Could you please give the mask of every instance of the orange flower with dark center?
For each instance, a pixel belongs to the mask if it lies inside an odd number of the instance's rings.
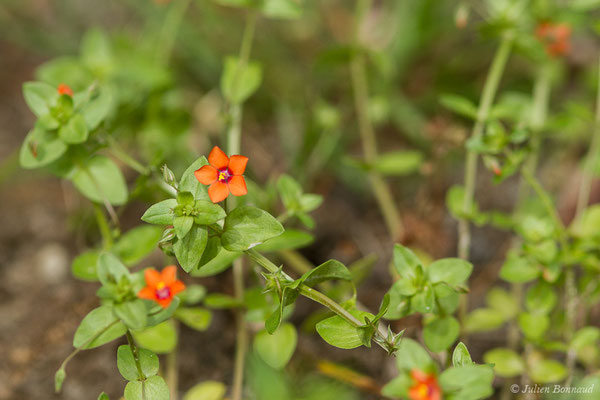
[[[206,165],[195,171],[195,176],[199,182],[205,185],[209,185],[208,193],[210,198],[213,203],[217,203],[226,199],[230,193],[235,196],[247,195],[247,188],[243,175],[248,161],[247,157],[239,155],[233,155],[229,157],[216,145],[210,152],[208,159],[210,165]]]
[[[437,381],[435,375],[426,373],[419,370],[414,369],[410,372],[414,383],[409,389],[408,395],[411,400],[442,400],[442,393]]]
[[[61,83],[60,83],[57,88],[58,93],[61,95],[65,94],[72,97],[73,96],[73,92],[71,88],[67,84]]]
[[[166,308],[170,305],[175,295],[181,292],[185,289],[185,285],[180,280],[176,280],[176,274],[177,266],[171,265],[166,267],[160,272],[159,272],[153,268],[149,268],[144,271],[146,286],[136,294],[139,298],[156,301],[161,307]]]
[[[560,56],[566,54],[570,49],[570,43],[571,29],[568,24],[562,23],[541,22],[536,29],[536,35],[541,42],[545,45],[547,53],[552,56]]]

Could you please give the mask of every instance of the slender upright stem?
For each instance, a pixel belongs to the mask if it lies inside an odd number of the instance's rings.
[[[486,79],[478,109],[477,116],[470,138],[479,138],[483,134],[485,125],[502,75],[509,57],[513,42],[513,36],[509,34],[505,34],[492,62],[488,75]],[[476,152],[468,149],[467,153],[464,177],[465,193],[463,201],[463,211],[467,216],[472,209],[477,171],[477,163],[478,157]],[[459,229],[458,252],[459,257],[465,259],[469,258],[470,245],[471,237],[469,224],[468,220],[462,218],[459,222]]]
[[[94,209],[95,214],[99,229],[101,233],[103,241],[103,247],[105,251],[111,248],[113,244],[113,239],[108,222],[103,212],[101,207],[95,203],[93,203]]]
[[[357,0],[355,19],[354,44],[356,52],[352,58],[350,68],[355,107],[362,144],[364,159],[369,164],[373,163],[378,156],[376,135],[368,112],[368,104],[369,96],[364,54],[360,46],[359,37],[359,29],[362,21],[371,4],[371,0]],[[391,191],[380,173],[372,169],[369,173],[369,179],[387,228],[393,240],[401,239],[403,228],[400,213],[393,198]]]
[[[532,112],[529,124],[531,131],[531,151],[523,167],[535,175],[537,167],[542,140],[542,132],[546,119],[550,97],[551,87],[551,71],[548,64],[544,63],[540,67],[536,74],[536,77],[533,89],[533,99]],[[514,351],[519,351],[520,330],[517,321],[514,317],[509,323],[507,343],[509,348]],[[523,177],[521,177],[518,196],[513,214],[516,218],[527,197],[529,187],[526,183]],[[523,293],[523,285],[520,283],[511,283],[511,293],[518,307],[520,313]],[[511,398],[512,394],[510,389],[511,381],[505,379],[502,389],[501,396],[501,400],[507,400]]]
[[[478,108],[477,117],[471,134],[471,138],[478,138],[483,135],[485,125],[498,88],[498,86],[510,54],[513,42],[513,35],[507,32],[503,37],[500,45],[496,52],[483,88],[482,96]],[[465,215],[469,214],[472,208],[474,196],[477,171],[478,154],[473,150],[467,150],[465,170],[464,173],[464,185],[465,191],[462,208]],[[466,261],[469,257],[471,238],[469,222],[466,218],[461,218],[458,222],[458,256]],[[464,294],[461,298],[459,308],[459,317],[462,327],[468,310],[468,296]],[[461,340],[466,341],[465,336]]]
[[[248,345],[247,330],[244,311],[240,309],[235,310],[236,324],[236,351],[234,365],[234,370],[232,394],[232,400],[242,400],[245,359]],[[239,85],[240,76],[249,59],[258,15],[254,12],[248,14],[243,36],[240,50],[238,68],[234,77],[233,87]],[[227,147],[229,155],[239,154],[241,149],[241,138],[242,108],[240,104],[234,104],[229,107],[230,120],[230,124],[227,131]],[[244,298],[244,280],[243,259],[236,259],[233,264],[234,293],[235,297],[238,301],[242,302]],[[236,199],[233,197],[228,200],[227,206],[228,212],[235,207]]]

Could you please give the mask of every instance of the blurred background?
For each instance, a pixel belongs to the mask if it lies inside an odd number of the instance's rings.
[[[19,168],[18,151],[35,118],[22,99],[22,83],[36,79],[81,89],[91,74],[109,79],[118,94],[110,133],[130,156],[156,168],[166,162],[178,175],[199,155],[206,154],[221,140],[225,120],[219,86],[224,57],[238,54],[246,12],[205,0],[4,0],[0,1],[0,331],[0,399],[91,399],[103,390],[118,399],[125,383],[116,370],[116,343],[79,354],[67,368],[68,378],[61,395],[53,395],[54,373],[72,348],[72,335],[83,316],[97,305],[96,285],[73,278],[70,269],[73,258],[99,241],[93,208],[71,184],[42,171]],[[347,264],[362,261],[366,271],[358,289],[359,301],[374,311],[392,282],[388,266],[393,246],[367,180],[355,112],[349,65],[353,50],[354,2],[305,0],[297,20],[259,18],[251,58],[261,63],[263,72],[261,88],[244,104],[242,154],[250,156],[249,173],[252,200],[271,210],[282,210],[274,194],[274,182],[284,172],[296,178],[307,193],[321,194],[325,201],[313,214],[315,240],[298,253],[314,265],[333,257]],[[476,103],[498,40],[493,25],[486,22],[485,2],[473,2],[470,14],[457,14],[463,2],[430,0],[378,1],[371,8],[359,29],[359,40],[368,50],[368,110],[382,154],[394,151],[394,161],[385,160],[377,167],[391,187],[406,228],[400,240],[430,258],[455,256],[456,224],[446,209],[446,190],[462,180],[463,147],[472,123],[443,107],[440,97],[455,93]],[[568,222],[574,212],[581,157],[587,149],[593,118],[598,47],[596,13],[565,13],[573,31],[570,53],[554,66],[551,103],[540,175],[549,190],[558,194],[562,218]],[[379,349],[340,350],[325,344],[307,321],[319,307],[301,299],[291,322],[303,329],[295,355],[285,371],[274,371],[252,358],[248,383],[258,394],[264,385],[305,399],[378,399],[378,390],[394,376],[393,362]],[[235,342],[231,312],[215,311],[210,327],[202,332],[180,327],[180,392],[200,381],[213,380],[230,383]],[[499,102],[516,111],[530,96],[543,48],[535,45],[533,16],[510,60],[500,88]],[[473,245],[472,308],[478,305],[495,280],[511,238],[507,232],[494,228],[475,228]],[[162,196],[133,169],[122,166],[131,192],[129,202],[117,210],[124,230],[137,225],[147,205]],[[482,169],[476,194],[481,209],[510,212],[516,199],[517,182],[511,178],[494,185],[492,172]],[[469,346],[474,360],[481,362],[482,352],[504,341],[504,330],[474,336]],[[198,280],[211,292],[232,293],[230,271]],[[420,319],[410,317],[393,323],[394,330],[413,334],[419,329]],[[160,265],[162,258],[158,249],[138,266]],[[257,398],[284,398],[270,393]],[[592,199],[600,199],[595,184]]]

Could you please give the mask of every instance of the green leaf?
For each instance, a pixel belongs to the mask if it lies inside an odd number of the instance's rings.
[[[91,250],[80,254],[73,261],[71,267],[72,274],[79,279],[87,281],[98,281],[97,268],[97,263],[100,252],[95,250]]]
[[[166,308],[162,308],[156,305],[155,308],[158,308],[160,310],[158,312],[154,312],[148,315],[147,322],[147,326],[155,326],[172,317],[178,308],[181,301],[178,295],[172,299],[170,305]]]
[[[429,286],[424,286],[421,291],[414,295],[411,300],[411,310],[422,313],[430,313],[434,312],[436,308],[435,299],[435,294],[433,288]]]
[[[483,332],[493,330],[499,328],[505,321],[505,316],[497,310],[490,308],[480,308],[473,311],[467,315],[464,328],[468,333]]]
[[[493,394],[492,382],[494,377],[492,367],[485,365],[468,365],[459,367],[450,367],[441,374],[439,378],[439,382],[444,392],[452,392],[455,399],[466,400],[471,400],[486,399]]]
[[[242,103],[256,91],[260,85],[262,78],[262,70],[261,65],[257,62],[248,62],[244,64],[240,63],[238,58],[229,56],[225,58],[224,69],[221,79],[221,90],[226,100],[233,104],[238,104]]]
[[[216,236],[209,237],[206,246],[201,259],[199,263],[199,269],[208,263],[213,260],[218,256],[222,249],[221,244],[220,237]],[[193,271],[199,271],[197,269]]]
[[[272,313],[265,322],[265,327],[268,333],[273,334],[278,328],[283,318],[284,312],[287,306],[293,303],[299,295],[299,291],[293,289],[289,286],[285,286],[282,291],[280,302],[276,309]]]
[[[316,325],[316,329],[319,335],[328,343],[333,346],[344,349],[352,349],[362,345],[361,337],[358,329],[350,324],[337,315],[318,322]],[[355,310],[348,311],[360,321],[364,321],[364,316],[372,319],[375,315],[366,312]]]
[[[264,16],[268,18],[285,19],[299,19],[302,15],[302,1],[296,0],[263,0],[262,7],[261,11]]]
[[[217,293],[207,295],[203,303],[208,307],[218,309],[235,308],[241,306],[240,302],[234,297],[223,294]]]
[[[207,262],[198,269],[191,271],[192,276],[198,277],[202,277],[213,276],[218,274],[224,271],[231,266],[234,260],[240,257],[242,253],[237,251],[233,252],[229,251],[225,249],[221,248],[216,256]]]
[[[300,185],[295,179],[290,176],[286,174],[282,174],[277,181],[277,189],[281,198],[281,200],[286,209],[290,211],[297,211],[301,208],[300,205],[299,200],[303,193],[302,189]]]
[[[456,258],[447,258],[435,261],[428,266],[426,270],[428,274],[429,278],[432,283],[445,282],[451,285],[459,285],[465,282],[471,274],[473,268],[472,264],[464,260]]]
[[[127,327],[131,329],[141,329],[145,327],[147,323],[147,314],[146,307],[143,300],[137,298],[136,300],[128,301],[114,306],[115,315],[120,318]]]
[[[460,299],[459,293],[454,289],[445,284],[436,284],[433,289],[436,300],[436,304],[442,309],[435,311],[439,314],[444,314],[449,315],[455,312],[458,307]]]
[[[102,345],[124,335],[127,330],[126,326],[114,315],[112,307],[108,306],[100,306],[86,315],[80,324],[75,333],[73,341],[74,348],[89,349],[94,348]]]
[[[220,220],[226,217],[226,213],[222,207],[207,200],[197,200],[194,204],[194,212],[195,210],[194,221],[195,223],[201,225],[209,225],[215,223]]]
[[[262,243],[269,239],[280,235],[284,231],[283,227],[275,218],[265,211],[252,206],[242,206],[234,209],[225,219],[221,242],[224,248],[231,251],[243,251]]]
[[[140,379],[140,378],[136,362],[131,347],[128,345],[120,345],[117,350],[117,366],[120,373],[127,381],[134,381]],[[149,350],[141,348],[137,349],[139,363],[143,374],[145,378],[157,375],[159,368],[159,360],[156,354]]]
[[[104,392],[103,392],[98,396],[97,400],[110,400],[109,396]]]
[[[396,270],[401,277],[410,277],[414,278],[417,274],[416,269],[422,265],[420,260],[418,258],[410,249],[399,244],[394,245],[393,259],[393,263]]]
[[[201,184],[197,179],[194,174],[195,171],[199,169],[203,166],[208,164],[207,158],[203,156],[199,158],[186,169],[182,176],[178,187],[180,191],[186,191],[192,193],[193,197],[197,200],[210,200],[208,196],[207,186]]]
[[[59,96],[56,88],[48,84],[41,82],[27,82],[23,84],[23,93],[25,101],[31,110],[37,117],[41,117],[49,113],[49,108],[56,100]]]
[[[467,365],[472,365],[473,363],[472,359],[468,350],[466,346],[463,342],[459,342],[459,344],[455,348],[453,352],[452,359],[452,365],[456,367]]]
[[[538,267],[527,259],[519,256],[513,252],[509,252],[505,262],[502,267],[499,275],[504,280],[513,283],[525,283],[535,279],[540,275],[540,271]]]
[[[138,331],[133,331],[132,333],[136,341],[141,347],[146,348],[158,354],[165,354],[171,352],[175,347],[177,343],[177,333],[171,320],[165,321],[157,325]]]
[[[35,127],[26,137],[20,149],[19,160],[20,164],[23,168],[30,169],[39,168],[47,165],[59,159],[67,150],[67,145],[57,136],[55,132],[49,132]]]
[[[168,199],[155,204],[148,208],[141,218],[145,222],[152,224],[161,225],[172,225],[174,217],[173,209],[178,205],[176,199]]]
[[[65,369],[61,367],[55,374],[54,380],[55,388],[55,393],[59,393],[61,391],[63,383],[66,378],[66,374]]]
[[[59,137],[66,143],[71,144],[77,144],[85,142],[87,140],[89,132],[85,120],[81,114],[74,114],[69,120],[67,124],[61,127],[58,132]]]
[[[408,372],[414,369],[425,371],[431,370],[435,366],[429,354],[419,343],[412,339],[407,338],[403,338],[400,343],[397,352],[395,353],[397,366],[400,371]]]
[[[145,380],[141,381],[131,381],[126,385],[124,393],[125,400],[169,400],[170,396],[169,389],[162,377],[158,376],[152,376]]]
[[[156,247],[162,235],[162,229],[158,227],[144,225],[133,228],[120,237],[114,246],[112,250],[123,262],[126,266],[131,266],[136,264],[153,251]]]
[[[440,103],[446,108],[458,114],[469,118],[475,120],[477,117],[477,108],[474,103],[470,101],[470,100],[460,96],[451,94],[446,94],[441,96]]]
[[[99,29],[94,28],[87,31],[81,42],[81,48],[80,50],[82,62],[97,75],[104,77],[108,74],[113,67],[113,58],[110,41],[105,32]]]
[[[497,375],[508,378],[520,375],[525,370],[525,364],[521,356],[514,351],[506,348],[497,348],[484,353],[484,361],[489,364],[494,364],[494,370]]]
[[[290,229],[286,229],[282,234],[266,241],[262,244],[257,246],[256,250],[260,252],[274,252],[284,250],[290,250],[305,247],[311,244],[314,240],[314,236],[311,234],[300,230]]]
[[[312,287],[326,281],[337,279],[351,281],[352,279],[350,272],[345,265],[336,260],[329,260],[324,263],[307,272],[300,278],[290,285],[291,288],[296,289],[302,284]]]
[[[207,329],[210,325],[212,318],[212,312],[206,309],[199,307],[183,307],[185,308],[180,308],[175,312],[175,317],[181,321],[186,325],[191,328],[199,331],[203,331]]]
[[[194,201],[194,197],[192,193],[187,191],[182,191],[180,190],[177,194],[177,195],[176,199],[178,204],[183,205],[193,205],[195,200]]]
[[[129,278],[130,273],[117,257],[109,253],[103,253],[99,255],[97,268],[98,278],[103,285],[118,284],[125,277]]]
[[[95,156],[82,164],[76,165],[74,174],[72,180],[75,186],[80,192],[92,201],[102,203],[105,199],[113,205],[123,205],[127,200],[128,194],[125,180],[120,170],[112,160],[104,156]]]
[[[432,352],[439,352],[444,351],[450,347],[455,342],[458,337],[460,329],[460,325],[456,319],[448,315],[447,317],[437,318],[425,325],[423,335],[425,343]]]
[[[600,346],[597,344],[600,339],[600,329],[592,326],[587,326],[580,329],[575,333],[570,345],[570,347],[577,353],[577,358],[587,365],[594,365],[600,357]]]
[[[284,323],[273,334],[269,334],[266,330],[259,331],[255,336],[253,344],[254,349],[261,358],[272,368],[279,369],[283,368],[288,362],[292,356],[296,347],[297,341],[297,335],[295,327],[289,323]]]
[[[309,193],[307,194],[302,194],[299,199],[300,207],[304,212],[309,212],[314,210],[322,204],[323,200],[323,196],[316,194]]]
[[[414,383],[409,374],[401,374],[385,385],[382,389],[382,394],[388,397],[393,398],[401,398],[403,399],[408,397],[408,392],[410,388]]]
[[[223,400],[226,392],[226,387],[223,383],[215,381],[206,381],[192,387],[192,388],[187,391],[182,400]]]
[[[208,228],[194,225],[183,239],[178,239],[174,244],[173,249],[178,261],[183,269],[188,273],[197,267],[200,261],[207,243],[208,237],[207,229]]]
[[[554,308],[557,302],[557,297],[552,286],[545,282],[541,281],[528,289],[525,300],[525,306],[530,313],[537,314],[549,314]]]
[[[389,152],[378,156],[372,163],[372,168],[385,175],[398,176],[404,176],[418,171],[423,163],[423,157],[421,153],[417,151],[397,151],[395,152]]]
[[[547,315],[527,313],[521,313],[518,318],[519,325],[525,336],[530,339],[533,340],[541,339],[544,335],[550,325],[550,321]]]
[[[409,279],[402,279],[394,283],[388,292],[390,299],[390,304],[384,318],[392,320],[401,318],[407,316],[411,309],[411,303],[410,298],[416,291],[416,285],[412,291],[413,286],[409,283],[413,281]],[[412,293],[408,295],[402,294],[407,292]]]
[[[176,233],[178,239],[181,240],[186,236],[192,227],[194,223],[194,218],[191,216],[182,216],[178,217],[175,217],[173,221],[173,226]]]
[[[529,375],[533,382],[542,384],[561,381],[567,376],[567,368],[560,362],[553,360],[546,360],[542,359],[531,363],[528,370]]]
[[[513,318],[517,315],[520,306],[517,301],[514,295],[501,288],[495,287],[490,290],[486,296],[486,301],[489,306],[493,309],[497,311],[502,314],[505,320],[509,320]]]
[[[187,285],[183,292],[179,296],[183,304],[189,305],[193,305],[198,303],[204,299],[206,295],[206,289],[204,286],[197,284]]]
[[[82,106],[81,112],[86,123],[87,127],[90,131],[96,129],[100,124],[108,115],[113,107],[114,99],[113,90],[106,86],[104,86],[99,89],[98,93],[94,93],[89,101]]]

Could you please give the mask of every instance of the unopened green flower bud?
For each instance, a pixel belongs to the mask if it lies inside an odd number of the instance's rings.
[[[163,174],[163,178],[166,183],[171,186],[177,189],[177,184],[175,178],[175,174],[168,168],[166,164],[161,167],[161,170]]]

